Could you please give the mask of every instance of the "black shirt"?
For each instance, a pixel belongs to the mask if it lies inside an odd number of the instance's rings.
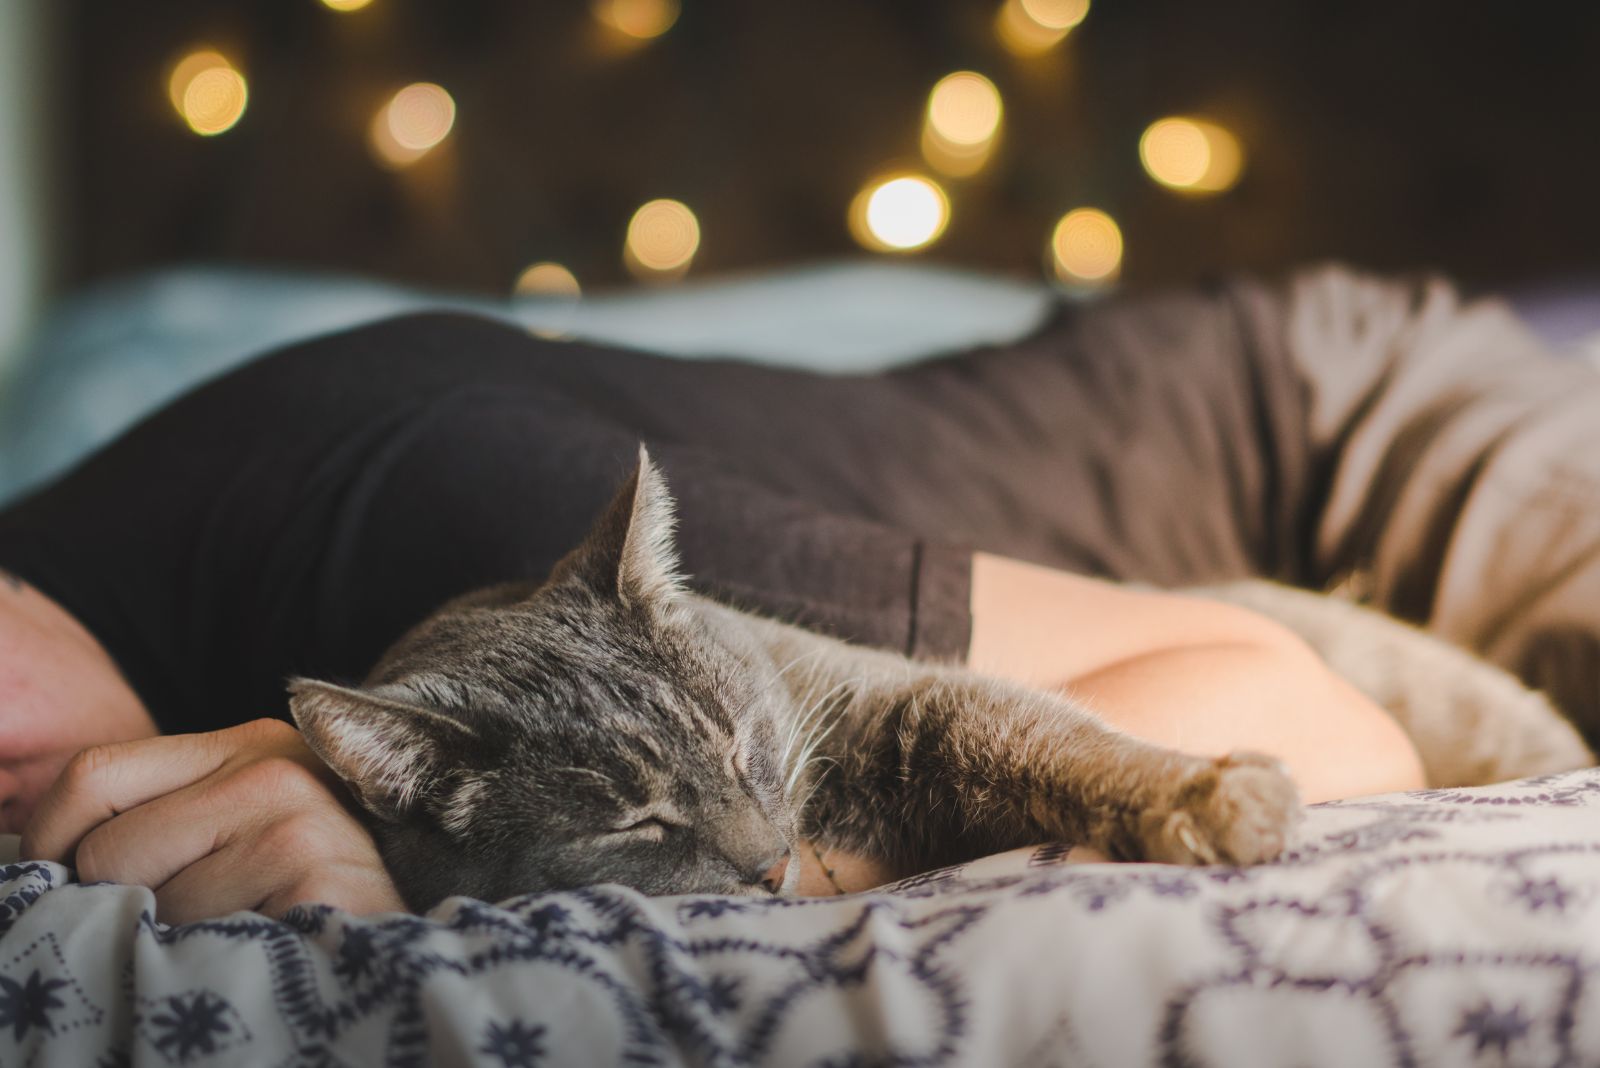
[[[1177,581],[1249,572],[1278,550],[1284,534],[1255,510],[1226,507],[1263,478],[1250,364],[1220,350],[1211,375],[1222,432],[1195,437],[1187,392],[1170,390],[1187,339],[1162,336],[1160,308],[1141,310],[1136,339],[1115,311],[1087,315],[1063,307],[1031,337],[873,376],[829,376],[729,362],[672,359],[585,343],[545,340],[493,320],[450,314],[413,315],[298,344],[212,381],[153,415],[57,481],[0,513],[0,563],[75,615],[103,644],[165,732],[207,730],[286,711],[284,680],[293,675],[359,681],[389,643],[452,595],[499,581],[541,577],[575,543],[633,466],[639,441],[648,443],[679,503],[679,545],[692,582],[727,601],[857,640],[924,656],[961,657],[967,649],[970,545],[1094,573]],[[1197,308],[1222,323],[1227,309],[1207,304]]]

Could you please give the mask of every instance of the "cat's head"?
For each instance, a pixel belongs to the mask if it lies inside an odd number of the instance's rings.
[[[639,466],[580,546],[538,587],[499,587],[450,602],[399,640],[360,689],[301,679],[291,683],[291,711],[307,743],[342,778],[367,812],[386,863],[409,906],[422,910],[453,893],[495,900],[521,893],[615,881],[651,893],[770,893],[795,837],[795,818],[784,788],[770,708],[774,688],[716,640],[690,608],[677,574],[671,498],[659,473],[641,448]]]

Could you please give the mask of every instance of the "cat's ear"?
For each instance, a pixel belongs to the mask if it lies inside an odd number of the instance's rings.
[[[593,527],[585,542],[558,567],[557,574],[574,574],[597,590],[642,604],[660,604],[683,591],[673,533],[676,520],[672,498],[662,475],[641,443],[637,468]]]
[[[309,747],[349,786],[364,807],[378,818],[395,821],[413,809],[451,769],[463,765],[467,753],[477,748],[478,736],[469,727],[437,712],[380,692],[345,687],[307,679],[293,679],[289,685],[291,714]]]

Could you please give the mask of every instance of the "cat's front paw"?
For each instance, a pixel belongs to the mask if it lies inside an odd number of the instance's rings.
[[[1255,752],[1236,752],[1214,760],[1179,785],[1167,806],[1146,811],[1141,818],[1141,835],[1146,860],[1189,865],[1212,864],[1249,865],[1271,860],[1282,852],[1303,814],[1297,787],[1280,760]]]

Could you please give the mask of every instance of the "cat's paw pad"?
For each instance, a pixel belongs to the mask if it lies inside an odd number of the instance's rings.
[[[1141,823],[1147,860],[1191,865],[1212,864],[1250,865],[1270,860],[1281,854],[1303,814],[1298,791],[1284,764],[1273,757],[1251,752],[1236,752],[1214,760],[1179,786],[1169,807],[1146,812]]]

